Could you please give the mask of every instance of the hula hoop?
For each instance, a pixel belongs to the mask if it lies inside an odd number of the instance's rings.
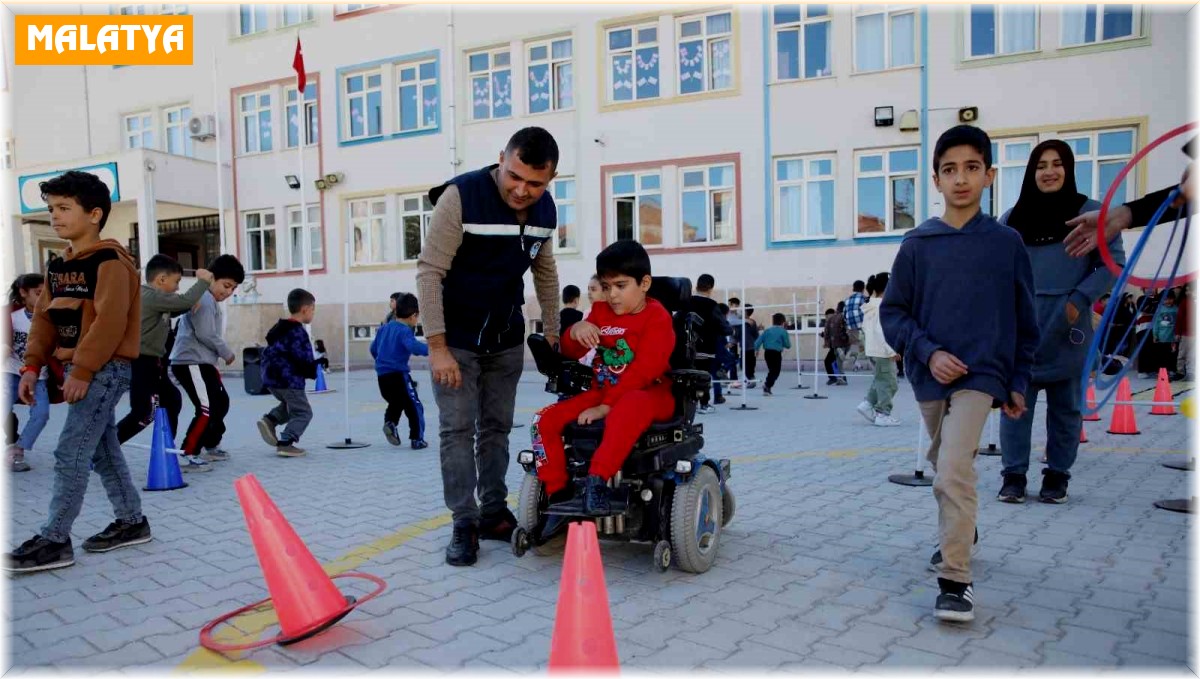
[[[386,587],[386,583],[377,576],[356,572],[349,572],[331,576],[331,580],[345,577],[366,579],[377,585],[374,591],[360,599],[346,595],[346,605],[333,614],[309,624],[295,636],[285,637],[282,632],[273,638],[242,644],[225,644],[212,639],[212,632],[219,625],[245,613],[271,602],[270,598],[253,603],[216,618],[204,626],[200,633],[200,642],[203,648],[222,653],[249,650],[263,647],[275,643],[286,645],[298,642],[311,637],[325,630],[340,620],[355,608],[380,594]]]
[[[1109,187],[1102,202],[1097,225],[1097,244],[1102,259],[1108,269],[1116,276],[1120,276],[1124,269],[1113,260],[1104,233],[1104,226],[1109,208],[1117,189],[1135,165],[1151,151],[1163,143],[1196,127],[1198,122],[1191,122],[1168,131],[1156,139],[1132,157],[1130,161],[1122,168]],[[1164,280],[1143,278],[1130,274],[1127,279],[1127,283],[1143,288],[1168,287]],[[1190,272],[1175,279],[1175,284],[1182,285],[1192,281],[1197,272]]]

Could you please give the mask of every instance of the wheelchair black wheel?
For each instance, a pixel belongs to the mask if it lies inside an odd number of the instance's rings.
[[[668,570],[672,561],[672,557],[670,543],[665,540],[660,540],[655,546],[653,554],[653,562],[656,569],[660,572],[664,572]]]
[[[535,535],[540,521],[544,522],[544,513],[547,503],[543,484],[535,474],[526,473],[523,477],[519,495],[516,515],[519,527],[525,529],[527,536],[528,550],[539,556],[550,556],[561,552],[565,544],[566,530],[562,531],[543,544],[538,544]]]
[[[722,528],[722,494],[719,480],[715,472],[708,466],[701,466],[686,483],[676,486],[671,513],[671,542],[673,557],[681,570],[698,574],[708,571],[715,560]]]
[[[736,508],[736,501],[734,493],[727,484],[722,495],[722,527],[728,526],[734,515]]]

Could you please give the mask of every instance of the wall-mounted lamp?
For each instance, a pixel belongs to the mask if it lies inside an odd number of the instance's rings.
[[[885,127],[892,126],[894,121],[894,107],[890,106],[880,106],[874,108],[874,119],[876,127]]]
[[[291,189],[295,190],[301,188],[301,183],[298,177],[295,175],[288,174],[290,175],[285,175],[285,180],[287,184]]]

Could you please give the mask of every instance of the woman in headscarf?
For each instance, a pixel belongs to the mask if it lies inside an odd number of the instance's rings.
[[[1046,391],[1047,467],[1043,472],[1040,501],[1050,503],[1066,503],[1069,473],[1076,457],[1081,429],[1080,378],[1093,334],[1090,310],[1094,301],[1109,290],[1114,280],[1096,251],[1084,258],[1073,258],[1065,252],[1063,242],[1072,229],[1066,222],[1100,205],[1077,191],[1073,152],[1062,140],[1050,140],[1037,145],[1030,155],[1017,204],[999,219],[1022,236],[1032,263],[1040,337],[1032,378],[1026,397],[1028,411],[1019,419],[1002,418],[1000,431],[1003,462],[1003,481],[998,500],[1014,503],[1024,502],[1030,456],[1032,428],[1038,392]],[[1108,243],[1115,261],[1124,264],[1124,253],[1119,234]]]

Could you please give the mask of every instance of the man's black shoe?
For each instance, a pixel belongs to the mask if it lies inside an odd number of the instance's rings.
[[[506,506],[503,510],[494,514],[482,516],[479,527],[479,538],[485,540],[493,540],[509,542],[512,534],[517,526],[517,519]]]
[[[998,494],[997,499],[1003,502],[1010,503],[1024,503],[1026,498],[1027,477],[1023,474],[1004,474],[1002,487]]]
[[[1039,496],[1040,501],[1044,503],[1061,504],[1067,502],[1067,491],[1069,476],[1063,473],[1048,469],[1043,470],[1043,481],[1041,490]]]
[[[467,566],[474,565],[477,560],[479,545],[479,529],[473,522],[465,521],[460,523],[455,523],[453,527],[452,539],[446,550],[446,563],[453,566]]]
[[[147,543],[152,540],[148,519],[144,515],[139,523],[126,523],[122,521],[114,521],[104,530],[86,540],[83,545],[84,550],[90,552],[107,552],[123,547]]]
[[[25,573],[56,569],[70,566],[74,564],[73,549],[70,540],[62,543],[52,542],[39,534],[25,542],[12,552],[5,555],[5,570],[16,573]]]

